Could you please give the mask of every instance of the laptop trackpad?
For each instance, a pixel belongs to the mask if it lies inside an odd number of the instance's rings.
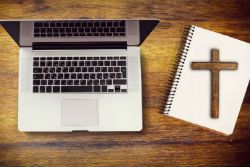
[[[61,108],[62,116],[62,125],[65,126],[98,126],[99,124],[98,104],[98,100],[94,99],[64,99],[66,100],[62,100],[62,106],[61,104],[62,110]]]

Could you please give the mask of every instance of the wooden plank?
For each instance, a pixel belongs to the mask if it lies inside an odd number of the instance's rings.
[[[182,33],[185,24],[193,24],[246,41],[250,43],[250,21],[249,16],[250,2],[245,0],[239,1],[207,1],[203,0],[197,1],[192,0],[188,1],[177,0],[159,1],[96,1],[75,1],[71,0],[62,2],[51,0],[18,1],[2,0],[0,7],[0,19],[33,18],[134,18],[158,18],[162,21],[141,46],[143,82],[143,107],[144,131],[137,133],[90,133],[86,132],[70,133],[23,133],[17,131],[17,91],[18,79],[18,47],[1,26],[0,29],[0,130],[0,166],[109,166],[226,166],[249,166],[250,144],[250,86],[247,92],[239,115],[234,134],[228,137],[220,135],[199,127],[159,114],[161,105],[164,105],[166,86],[171,73],[171,69],[174,64]]]

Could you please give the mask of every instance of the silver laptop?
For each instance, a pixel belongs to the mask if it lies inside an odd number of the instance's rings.
[[[139,46],[159,22],[157,19],[148,19],[146,20],[20,20],[15,20],[1,21],[2,25],[20,47],[19,54],[18,121],[18,129],[21,131],[39,132],[62,131],[139,131],[143,129],[142,106],[141,67]]]

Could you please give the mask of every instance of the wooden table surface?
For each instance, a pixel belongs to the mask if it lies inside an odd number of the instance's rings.
[[[33,18],[138,18],[158,18],[162,21],[141,46],[143,89],[143,107],[144,127],[143,131],[136,133],[90,133],[86,132],[66,133],[25,133],[17,131],[18,53],[18,47],[2,27],[0,27],[0,166],[120,166],[138,166],[234,166],[250,166],[250,85],[246,94],[233,135],[226,137],[199,127],[159,114],[160,108],[164,103],[164,94],[167,82],[170,76],[171,67],[174,63],[184,25],[193,24],[246,41],[250,43],[250,1],[231,1],[227,0],[209,1],[205,0],[199,1],[175,1],[119,1],[81,1],[73,0],[62,2],[51,0],[16,1],[12,0],[0,0],[0,19]]]

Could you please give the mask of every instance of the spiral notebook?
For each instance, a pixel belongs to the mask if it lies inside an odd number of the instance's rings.
[[[175,74],[172,78],[172,83],[165,108],[164,114],[204,127],[220,132],[226,135],[232,134],[249,82],[250,76],[250,44],[221,34],[217,33],[195,26],[187,26],[184,31],[182,42],[178,56],[179,60],[175,68],[173,68]],[[211,72],[208,70],[191,70],[191,62],[209,62],[211,58],[211,49],[218,49],[220,52],[220,61],[234,62],[238,62],[238,69],[232,71],[222,70],[219,74],[220,81],[219,82],[219,118],[211,118]]]

